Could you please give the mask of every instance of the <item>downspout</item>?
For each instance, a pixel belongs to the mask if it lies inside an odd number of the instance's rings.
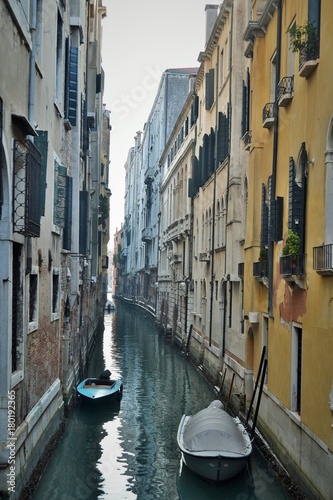
[[[272,177],[271,184],[271,200],[275,200],[276,190],[277,155],[278,151],[278,121],[279,116],[278,114],[279,108],[277,100],[278,90],[278,86],[280,79],[281,42],[282,11],[281,0],[278,0],[277,5],[278,16],[277,21],[276,67],[275,95],[274,106],[274,114],[275,118],[274,122],[273,139]],[[268,243],[268,274],[269,278],[268,301],[268,311],[269,317],[273,318],[273,266],[274,244],[270,236]]]
[[[219,45],[216,46],[217,54],[216,74],[215,83],[215,96],[216,94],[215,103],[215,133],[214,156],[214,173],[213,196],[212,228],[211,234],[212,238],[211,247],[211,272],[210,295],[210,314],[209,337],[209,346],[211,346],[212,340],[212,333],[213,311],[213,302],[215,274],[215,227],[216,205],[216,174],[218,166],[217,141],[218,127],[218,91],[219,59],[219,54],[220,52]]]
[[[37,15],[37,0],[32,0],[31,22],[30,24],[31,42],[32,46],[30,55],[29,68],[29,93],[28,114],[28,118],[30,123],[34,126],[34,108],[35,102],[34,98],[35,94],[35,63],[36,37]],[[31,237],[27,237],[27,255],[26,270],[26,274],[30,274],[32,267],[32,244]],[[31,135],[30,139],[33,141],[33,137]]]
[[[192,279],[192,270],[193,248],[193,236],[194,214],[194,198],[195,197],[191,196],[190,201],[190,225],[189,244],[188,255],[189,253],[188,266],[188,276],[186,280],[186,289],[185,312],[185,316],[184,325],[185,335],[187,335],[188,313],[188,299],[189,289],[190,283]],[[192,147],[192,159],[195,155],[197,140],[197,123],[195,123],[195,132],[194,139]],[[196,98],[196,93],[194,92],[194,102]],[[189,343],[189,336],[187,343]],[[191,326],[190,329],[191,332]]]
[[[232,110],[231,106],[232,90],[232,52],[233,30],[233,14],[234,4],[232,4],[231,14],[230,33],[229,38],[230,42],[229,47],[229,115],[230,119],[229,124],[229,131],[231,130],[231,126]],[[229,155],[227,169],[227,181],[226,204],[226,221],[225,244],[225,274],[227,267],[227,237],[228,233],[227,229],[228,223],[229,192],[230,172],[230,140],[229,141]],[[230,280],[228,279],[224,281],[225,285],[224,296],[224,309],[223,328],[222,351],[222,358],[224,358],[225,352],[225,336],[226,332],[227,310],[228,303],[227,296],[227,287],[229,282],[229,289],[230,287]],[[230,139],[230,132],[228,133],[228,139]]]

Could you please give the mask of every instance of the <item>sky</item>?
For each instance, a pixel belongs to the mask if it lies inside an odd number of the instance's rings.
[[[198,56],[205,47],[206,18],[205,7],[210,2],[201,0],[103,0],[107,10],[107,17],[102,20],[103,35],[102,42],[102,64],[105,75],[104,104],[111,113],[110,160],[110,176],[109,184],[112,194],[110,202],[110,232],[111,246],[113,246],[113,236],[117,228],[120,229],[124,214],[124,197],[125,165],[129,149],[134,146],[134,138],[137,131],[142,130],[149,116],[158,88],[162,74],[165,70],[170,68],[199,67]],[[217,4],[221,2],[211,2]]]

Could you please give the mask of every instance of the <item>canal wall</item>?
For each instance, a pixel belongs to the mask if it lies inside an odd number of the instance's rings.
[[[14,454],[13,459],[13,467],[9,461],[8,467],[2,470],[1,479],[1,491],[8,491],[8,497],[12,500],[17,499],[32,475],[34,470],[41,459],[50,440],[58,431],[64,417],[64,406],[60,381],[58,378],[45,394],[32,409],[27,416],[24,421],[17,430],[13,450]],[[13,479],[11,484],[11,475],[13,472]]]

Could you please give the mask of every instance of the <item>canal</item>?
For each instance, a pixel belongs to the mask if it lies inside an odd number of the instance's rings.
[[[106,368],[110,368],[113,377],[120,377],[124,385],[123,397],[119,405],[93,410],[80,405],[74,409],[67,422],[65,431],[46,468],[32,497],[35,500],[91,500],[96,499],[129,500],[133,499],[144,500],[198,500],[213,499],[236,500],[259,499],[290,499],[269,465],[255,448],[248,467],[234,479],[218,486],[213,486],[196,477],[182,465],[176,439],[178,425],[183,414],[192,414],[207,406],[216,397],[212,388],[200,372],[181,352],[179,348],[166,341],[165,337],[158,333],[150,317],[129,306],[117,303],[116,311],[105,314],[104,331],[99,331],[86,376],[97,376]]]

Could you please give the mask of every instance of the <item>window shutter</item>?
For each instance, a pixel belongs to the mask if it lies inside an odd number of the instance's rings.
[[[71,250],[71,239],[72,217],[72,189],[73,181],[72,177],[66,176],[66,194],[65,217],[65,224],[63,234],[63,248],[67,250]]]
[[[78,48],[71,46],[69,56],[69,82],[68,105],[68,118],[72,126],[76,126],[77,103],[78,81]]]
[[[214,69],[210,69],[208,73],[206,73],[206,95],[205,108],[206,110],[210,110],[214,102]]]
[[[65,42],[65,72],[64,93],[64,110],[65,118],[68,118],[69,114],[69,87],[70,59],[70,53],[69,55],[70,47],[69,42],[69,37],[66,37]]]
[[[277,197],[276,199],[271,201],[271,241],[279,241],[283,239],[283,197]]]
[[[264,184],[262,184],[262,192],[261,199],[262,197],[261,204],[262,208],[261,213],[261,248],[267,247],[268,243],[268,207],[266,203],[266,188]]]
[[[64,228],[65,224],[66,197],[66,183],[67,171],[66,167],[57,164],[57,176],[56,187],[55,191],[54,220],[55,224],[60,227]]]
[[[203,138],[203,155],[202,176],[202,185],[206,182],[209,177],[209,146],[210,140],[209,142],[209,137],[206,133]]]
[[[0,99],[0,220],[2,215],[3,195],[3,187],[2,182],[3,184],[2,173],[2,143],[3,119],[3,102],[1,98]]]
[[[96,94],[101,93],[102,85],[102,77],[101,73],[100,73],[96,75]]]
[[[199,103],[199,99],[197,95],[195,95],[193,103],[191,109],[191,127],[194,125],[197,120],[198,116]]]
[[[211,132],[209,138],[209,146],[208,173],[209,178],[214,173],[215,167],[215,132],[213,128],[211,128]]]
[[[290,157],[289,162],[289,199],[288,222],[288,227],[298,234],[302,240],[301,228],[304,218],[303,190],[304,182],[301,182],[302,186],[298,185],[295,180],[295,165],[294,161],[292,157]]]
[[[41,165],[40,188],[40,215],[43,216],[45,215],[45,211],[46,189],[47,164],[48,144],[48,131],[44,131],[38,130],[38,137],[35,137],[34,142],[35,146],[38,148],[41,154]]]
[[[228,154],[229,142],[229,121],[226,115],[219,111],[218,124],[217,150],[218,162],[220,163],[224,161]]]
[[[80,191],[80,195],[79,202],[80,200],[79,223],[79,252],[83,255],[87,253],[87,226],[88,220],[87,222],[88,208],[88,191]]]

